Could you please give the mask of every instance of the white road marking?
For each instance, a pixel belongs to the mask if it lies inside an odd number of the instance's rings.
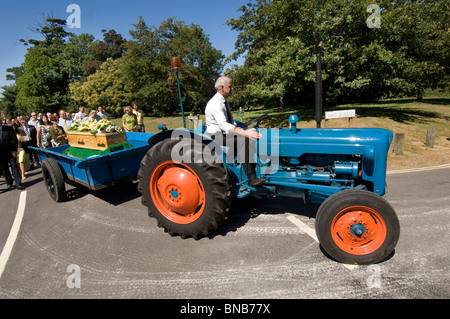
[[[415,172],[419,172],[431,170],[441,169],[446,168],[450,168],[450,163],[446,163],[448,164],[445,164],[433,166],[419,168],[415,168],[397,169],[389,170],[385,173],[387,173],[387,175],[399,174]]]
[[[25,191],[20,193],[19,203],[15,219],[8,237],[2,252],[0,255],[0,280],[4,270],[11,253],[19,231],[25,211],[26,203],[27,192]]]
[[[311,237],[317,242],[319,242],[319,241],[314,230],[298,219],[294,216],[291,215],[286,218],[295,225],[301,230]]]
[[[317,242],[319,243],[319,241],[316,235],[315,230],[310,228],[310,227],[294,216],[290,215],[286,218],[295,225],[301,230],[312,238]],[[350,270],[352,270],[358,268],[358,265],[355,265],[343,264],[341,265]]]

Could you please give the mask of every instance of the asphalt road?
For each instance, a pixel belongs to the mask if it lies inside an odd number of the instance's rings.
[[[5,247],[9,237],[10,255],[3,249],[2,257],[4,264],[3,273],[0,266],[0,298],[85,298],[216,299],[297,299],[310,298],[357,299],[450,298],[449,222],[450,206],[450,168],[438,169],[389,174],[387,199],[396,210],[401,224],[400,240],[392,257],[378,265],[349,267],[331,260],[323,253],[314,237],[314,215],[318,205],[304,205],[301,201],[287,198],[237,200],[228,219],[214,236],[197,240],[172,237],[158,227],[156,221],[147,216],[146,208],[142,206],[136,184],[128,183],[96,192],[70,188],[71,199],[63,203],[53,203],[45,189],[39,169],[30,172],[23,193],[16,190],[5,192],[5,183],[0,181],[0,250]],[[13,242],[13,224],[16,219],[17,236]],[[24,214],[18,229],[17,221],[20,209]]]

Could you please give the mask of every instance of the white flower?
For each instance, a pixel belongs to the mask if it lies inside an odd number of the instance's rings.
[[[87,120],[76,120],[72,125],[69,131],[90,132],[94,135],[98,133],[106,133],[117,132],[119,133],[124,131],[124,129],[105,119],[101,119],[100,121],[96,121],[91,119]]]

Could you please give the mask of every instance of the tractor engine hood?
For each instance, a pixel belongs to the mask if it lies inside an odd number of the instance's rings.
[[[375,192],[379,194],[384,193],[386,172],[387,157],[388,151],[393,139],[393,134],[390,130],[372,128],[324,129],[279,129],[261,130],[263,137],[259,143],[259,155],[275,156],[291,158],[299,158],[305,154],[340,155],[357,156],[361,156],[362,178],[375,184]]]

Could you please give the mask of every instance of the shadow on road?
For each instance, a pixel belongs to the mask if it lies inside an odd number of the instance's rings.
[[[234,199],[230,212],[226,221],[220,226],[218,230],[209,236],[210,240],[216,236],[226,236],[228,233],[237,231],[239,228],[244,226],[248,221],[261,215],[271,215],[284,214],[287,212],[297,215],[305,216],[309,218],[315,218],[318,209],[320,205],[318,204],[304,204],[303,200],[283,197],[267,198],[257,198],[250,196],[243,199]]]
[[[127,181],[116,185],[108,187],[104,189],[99,190],[90,192],[93,196],[95,196],[99,198],[111,205],[117,206],[141,197],[141,195],[137,189],[137,183]]]
[[[85,187],[73,182],[71,182],[66,184],[67,190],[67,201],[79,199],[89,194],[102,200],[111,205],[117,206],[133,200],[141,196],[137,189],[137,183],[129,182],[124,182],[96,191],[92,191]]]

